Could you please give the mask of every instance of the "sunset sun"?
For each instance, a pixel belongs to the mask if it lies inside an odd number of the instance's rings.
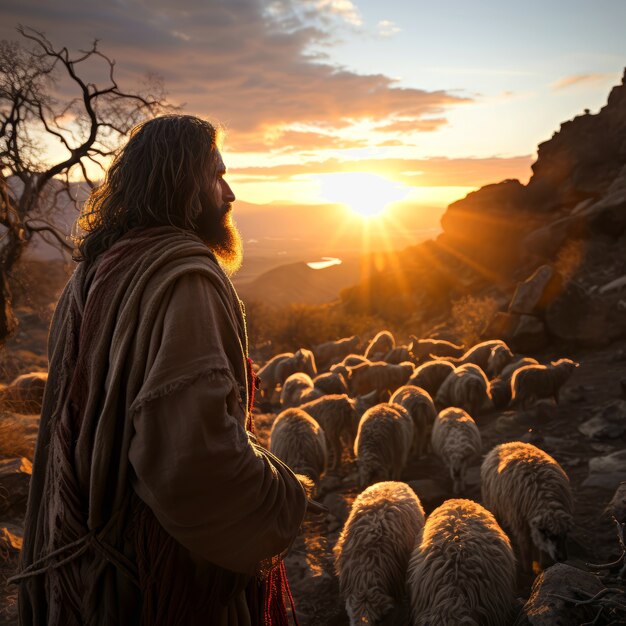
[[[365,219],[369,219],[382,215],[389,205],[401,200],[411,191],[406,187],[383,177],[374,174],[361,172],[349,172],[347,173],[328,174],[317,176],[320,181],[321,193],[326,201],[345,205],[352,211]]]

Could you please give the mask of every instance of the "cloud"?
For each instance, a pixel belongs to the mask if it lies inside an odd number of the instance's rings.
[[[605,79],[608,75],[604,73],[594,73],[590,74],[577,74],[564,77],[556,81],[552,85],[552,89],[557,90],[568,88],[578,84],[585,83],[596,82]]]
[[[310,16],[319,14],[354,25],[360,20],[356,6],[348,0],[307,0],[305,13],[298,13],[289,9],[297,0],[284,0],[262,3],[256,0],[232,0],[208,3],[200,0],[182,0],[175,5],[164,0],[129,0],[106,3],[59,0],[46,4],[38,0],[0,0],[1,13],[0,38],[19,39],[14,27],[19,23],[43,30],[56,46],[67,46],[74,51],[88,47],[94,38],[100,39],[100,49],[117,60],[116,70],[122,87],[132,87],[146,71],[161,75],[173,101],[186,104],[185,111],[223,122],[228,129],[228,147],[235,152],[255,145],[262,150],[281,149],[280,137],[297,125],[328,130],[314,138],[309,134],[289,135],[291,149],[338,145],[332,135],[339,129],[367,120],[403,119],[417,130],[431,130],[433,118],[445,121],[446,109],[472,101],[444,90],[430,91],[402,86],[385,74],[360,74],[332,64],[319,53],[311,52],[321,45],[332,46],[333,35]]]
[[[387,177],[410,186],[444,186],[479,187],[506,179],[517,178],[523,181],[529,176],[533,158],[529,155],[515,157],[465,158],[452,159],[446,158],[414,159],[400,159],[396,158],[380,159],[349,160],[332,158],[318,163],[302,163],[260,167],[231,168],[231,172],[239,176],[254,177],[258,182],[260,175],[267,181],[289,181],[304,176],[343,172],[367,172]]]
[[[395,23],[389,20],[383,20],[378,22],[378,34],[382,37],[387,38],[399,33],[402,29],[398,27]]]

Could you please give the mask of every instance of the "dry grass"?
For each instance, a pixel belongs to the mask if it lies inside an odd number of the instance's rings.
[[[492,319],[499,308],[498,302],[493,297],[487,296],[482,297],[466,296],[453,302],[450,323],[450,328],[459,338],[464,345],[471,346],[481,341]]]
[[[6,458],[25,457],[32,461],[34,455],[39,419],[39,415],[21,415],[8,412],[2,410],[0,413],[0,458]]]

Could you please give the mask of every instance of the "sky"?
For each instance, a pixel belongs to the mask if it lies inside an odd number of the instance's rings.
[[[114,58],[121,86],[131,87],[148,73],[162,76],[171,101],[192,113],[223,124],[227,131],[223,151],[232,186],[239,199],[256,204],[279,203],[308,204],[340,202],[364,213],[377,210],[373,205],[393,201],[440,208],[485,184],[513,177],[527,183],[538,144],[550,138],[563,122],[589,109],[594,113],[605,104],[610,88],[620,82],[626,63],[626,3],[622,0],[527,0],[522,2],[447,0],[437,3],[412,0],[189,0],[166,2],[158,0],[0,0],[0,39],[20,39],[15,29],[19,23],[43,31],[53,44],[78,52],[97,38],[101,50]]]

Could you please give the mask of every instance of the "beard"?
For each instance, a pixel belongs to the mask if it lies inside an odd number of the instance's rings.
[[[212,251],[215,255],[220,265],[229,276],[235,274],[241,267],[243,260],[243,248],[241,236],[232,217],[232,206],[229,202],[219,207],[205,205],[202,212],[196,221],[195,232]]]

